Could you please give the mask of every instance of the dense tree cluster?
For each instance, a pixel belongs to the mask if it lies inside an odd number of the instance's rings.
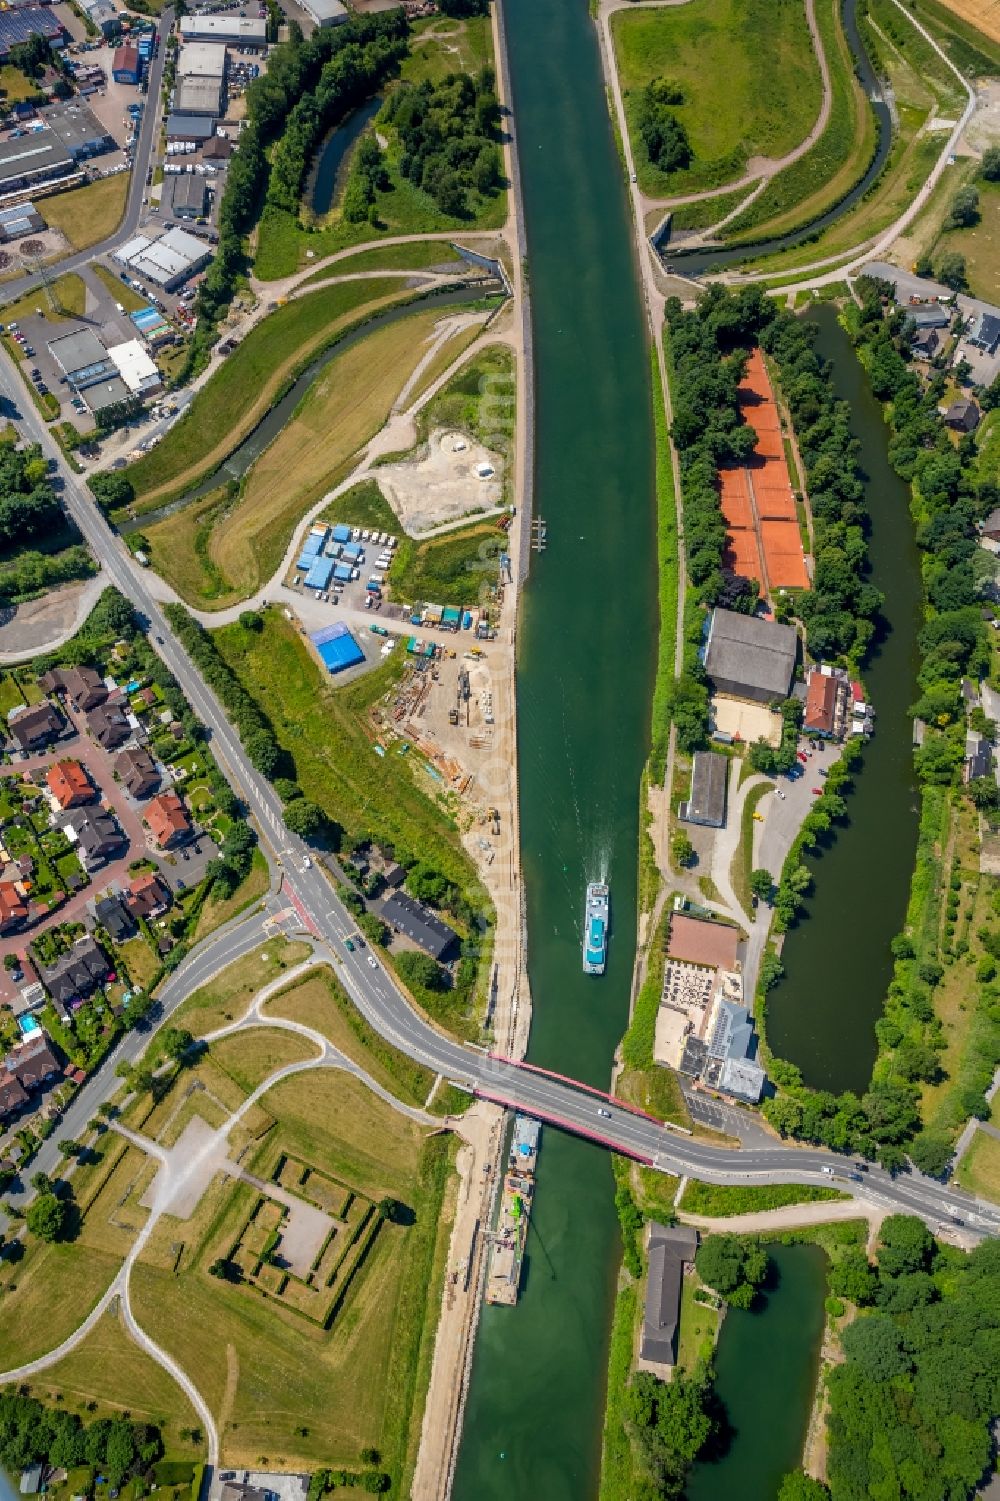
[[[449,17],[464,18],[487,15],[489,10],[489,0],[439,0],[438,8],[441,13]]]
[[[5,443],[0,448],[0,551],[4,551],[41,538],[62,528],[64,520],[59,501],[49,481],[47,464],[37,444],[22,450]]]
[[[706,1451],[719,1429],[719,1420],[710,1367],[700,1366],[689,1376],[678,1369],[669,1383],[662,1382],[648,1372],[637,1372],[627,1393],[627,1417],[648,1477],[640,1480],[634,1493],[635,1501],[670,1501],[683,1495],[685,1478],[692,1463]]]
[[[123,1417],[114,1420],[102,1419],[86,1424],[75,1413],[48,1408],[34,1398],[11,1391],[0,1392],[0,1462],[13,1473],[38,1462],[69,1469],[87,1464],[103,1472],[113,1486],[120,1486],[128,1477],[145,1475],[162,1455],[162,1445],[158,1429],[150,1425],[133,1422]]]
[[[840,1501],[866,1501],[874,1495],[891,1495],[902,1501],[952,1501],[971,1496],[989,1463],[990,1423],[1000,1404],[1000,1244],[986,1240],[966,1257],[940,1250],[919,1220],[894,1215],[883,1222],[876,1268],[869,1268],[863,1253],[857,1252],[848,1277],[836,1270],[846,1296],[870,1309],[845,1329],[842,1339],[846,1360],[829,1372],[829,1474],[832,1494]]]
[[[429,193],[442,213],[461,219],[470,213],[470,193],[490,196],[503,183],[498,138],[500,113],[493,70],[487,67],[476,74],[453,73],[436,83],[405,84],[394,90],[385,108],[385,118],[398,134],[402,148],[401,175]]]
[[[236,279],[243,268],[243,238],[251,228],[267,193],[270,171],[269,150],[276,141],[277,202],[296,179],[301,187],[301,151],[311,130],[313,148],[323,131],[364,96],[356,91],[357,78],[336,59],[345,51],[352,59],[363,58],[358,71],[367,78],[369,90],[396,64],[397,50],[410,30],[400,8],[370,16],[352,15],[341,27],[319,28],[306,41],[296,23],[291,22],[289,40],[271,51],[266,72],[247,89],[246,114],[238,151],[229,165],[225,192],[219,211],[219,240],[214,259],[200,285],[196,305],[198,323],[182,378],[187,378],[204,364],[215,335],[216,322],[232,297]],[[299,107],[291,143],[286,151],[279,140]]]
[[[736,1308],[749,1309],[768,1272],[769,1260],[766,1250],[756,1239],[731,1234],[710,1235],[702,1243],[696,1255],[696,1266],[699,1278]]]
[[[683,95],[679,88],[664,79],[654,79],[645,87],[640,98],[637,115],[638,130],[650,162],[664,172],[672,172],[688,168],[692,158],[692,149],[683,125],[674,113],[672,107],[683,103]]]

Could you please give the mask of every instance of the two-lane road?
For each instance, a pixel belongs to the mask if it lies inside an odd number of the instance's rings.
[[[14,400],[23,433],[40,443],[62,477],[64,503],[114,583],[148,621],[151,641],[177,680],[192,707],[210,731],[213,748],[274,849],[282,853],[288,895],[337,959],[339,972],[355,1004],[373,1027],[402,1051],[449,1078],[462,1081],[483,1095],[525,1110],[614,1149],[647,1159],[662,1170],[714,1182],[743,1183],[801,1182],[831,1185],[827,1167],[836,1170],[838,1188],[900,1211],[920,1214],[936,1228],[949,1219],[949,1209],[973,1230],[1000,1234],[1000,1210],[970,1204],[969,1198],[915,1174],[893,1179],[875,1167],[857,1183],[848,1177],[851,1161],[826,1152],[778,1145],[731,1151],[673,1134],[652,1121],[612,1105],[600,1106],[594,1096],[571,1084],[504,1064],[450,1039],[414,1011],[395,982],[366,947],[351,953],[344,946],[344,937],[357,930],[353,919],[338,899],[324,873],[310,861],[306,846],[284,828],[281,803],[270,784],[253,769],[218,700],[172,633],[144,575],[65,463],[33,408],[22,402],[18,379],[5,353],[0,359],[0,392]]]

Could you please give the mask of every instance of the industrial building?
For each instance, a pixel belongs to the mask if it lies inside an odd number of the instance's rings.
[[[147,307],[130,314],[130,320],[146,342],[154,346],[174,337],[174,330],[159,311],[152,307]]]
[[[364,653],[346,625],[342,621],[310,634],[310,639],[317,650],[321,659],[329,672],[334,674],[365,662]]]
[[[129,399],[131,393],[123,381],[102,342],[92,330],[81,328],[49,341],[47,346],[52,357],[63,371],[70,388],[79,394],[94,412]]]
[[[329,27],[345,23],[348,19],[347,7],[340,0],[301,0],[302,8],[315,23],[317,27]]]
[[[184,114],[174,111],[169,114],[165,123],[165,132],[169,141],[193,142],[196,146],[212,138],[215,132],[215,122],[213,117],[188,113]]]
[[[173,101],[175,115],[177,119],[182,119],[186,116],[210,116],[213,120],[219,118],[223,113],[224,84],[221,79],[201,77],[183,77],[176,86]]]
[[[76,99],[60,103],[54,103],[47,108],[45,116],[46,122],[69,153],[74,161],[82,161],[116,148],[116,142],[88,105]]]
[[[207,185],[204,177],[188,172],[166,178],[161,202],[169,200],[169,211],[177,218],[195,220],[205,216],[207,207]]]
[[[52,131],[44,131],[32,135],[0,143],[0,194],[8,194],[18,190],[29,189],[40,183],[68,176],[75,171],[74,158]]]
[[[211,250],[201,241],[179,229],[171,229],[154,239],[141,233],[114,252],[113,257],[118,263],[169,291],[181,285],[211,260]]]
[[[115,82],[132,85],[137,85],[141,82],[143,67],[137,47],[133,43],[127,42],[118,47],[114,55],[112,70],[112,76]]]
[[[131,394],[145,396],[159,391],[162,386],[162,378],[159,370],[139,340],[135,339],[108,348],[107,353]]]
[[[79,0],[80,6],[91,23],[106,37],[117,35],[121,29],[121,16],[110,0]]]
[[[702,651],[702,659],[707,676],[716,692],[767,704],[774,700],[787,698],[793,681],[797,650],[797,635],[792,627],[716,607],[712,613]]]
[[[179,79],[197,78],[212,79],[222,82],[226,74],[226,46],[211,42],[190,42],[181,47],[178,54],[176,73]]]
[[[263,48],[267,45],[267,25],[265,19],[245,17],[231,12],[209,15],[183,16],[180,21],[180,33],[183,42],[196,41],[222,43],[227,45]]]
[[[36,35],[44,37],[54,48],[60,48],[65,44],[66,34],[57,16],[49,10],[39,7],[28,6],[17,9],[0,10],[0,63],[6,63],[9,59],[11,48],[26,42]]]
[[[46,229],[46,221],[31,202],[0,208],[0,243],[8,243],[30,234],[38,234]]]
[[[699,751],[694,754],[692,771],[691,794],[688,801],[681,803],[679,813],[681,820],[693,824],[716,828],[724,827],[726,816],[726,795],[729,763],[727,758],[719,753]]]

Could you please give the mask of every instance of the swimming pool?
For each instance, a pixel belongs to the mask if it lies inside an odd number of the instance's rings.
[[[23,1037],[27,1038],[41,1031],[40,1023],[32,1016],[23,1016],[18,1019],[18,1025]]]

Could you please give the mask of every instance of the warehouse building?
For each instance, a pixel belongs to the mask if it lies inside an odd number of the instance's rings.
[[[64,103],[51,105],[46,111],[46,122],[75,161],[82,161],[116,148],[116,142],[87,104],[75,99]]]
[[[40,7],[27,6],[21,8],[0,11],[0,63],[6,63],[9,59],[11,48],[29,41],[33,36],[42,36],[55,48],[59,49],[65,44],[66,35],[58,18],[48,10]]]
[[[794,674],[797,650],[797,635],[792,627],[716,607],[712,613],[702,652],[702,660],[713,689],[719,693],[766,704],[788,697]]]
[[[729,762],[727,758],[719,753],[698,751],[694,754],[690,800],[680,804],[679,815],[684,822],[715,828],[724,827],[726,817],[726,794]]]
[[[67,381],[74,390],[82,391],[90,385],[115,376],[115,367],[108,357],[107,350],[97,335],[90,329],[81,327],[47,342],[49,352],[65,375]]]
[[[8,243],[30,234],[40,233],[47,227],[44,219],[32,203],[22,203],[0,209],[0,243]]]
[[[140,234],[114,252],[113,257],[117,262],[169,291],[181,285],[211,260],[211,251],[203,242],[179,229],[171,229],[155,239]]]
[[[169,141],[191,142],[196,145],[202,144],[214,136],[215,128],[215,121],[213,117],[193,114],[184,114],[173,110],[168,116],[165,123],[165,132]]]
[[[195,220],[205,215],[207,206],[207,185],[204,177],[191,173],[181,173],[165,180],[163,198],[169,197],[169,211],[177,218]]]
[[[241,16],[231,12],[209,15],[183,16],[180,22],[180,33],[183,41],[217,42],[226,45],[263,48],[267,45],[266,20]]]
[[[223,106],[224,85],[221,79],[198,77],[184,78],[180,80],[175,89],[173,103],[176,116],[182,119],[186,116],[210,116],[213,120],[219,118],[224,113]]]
[[[32,187],[41,183],[69,176],[76,170],[73,158],[62,142],[49,130],[28,136],[0,143],[0,194],[6,194]]]
[[[133,43],[129,42],[118,47],[114,55],[112,70],[112,77],[115,82],[131,85],[137,85],[141,82],[143,67],[137,48]]]
[[[310,638],[328,671],[333,674],[365,662],[364,653],[346,625],[342,621],[310,634]]]
[[[346,7],[341,0],[301,0],[302,8],[315,23],[317,27],[329,27],[345,23],[348,19],[348,13]]]
[[[139,340],[135,339],[108,348],[108,356],[118,371],[122,380],[132,395],[146,396],[159,391],[162,386],[162,377],[157,367]]]
[[[178,79],[197,78],[213,79],[222,82],[226,74],[226,47],[214,42],[191,42],[184,45],[179,51],[176,71]]]

